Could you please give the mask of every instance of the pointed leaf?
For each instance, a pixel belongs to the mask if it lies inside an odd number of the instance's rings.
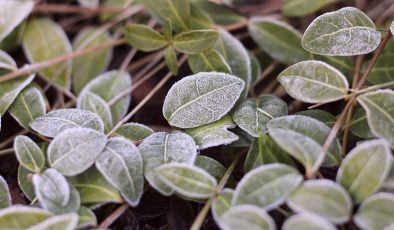
[[[17,27],[31,12],[34,6],[34,1],[30,0],[4,0],[0,2],[0,13],[1,17],[0,30],[0,41],[1,41]]]
[[[165,57],[165,61],[168,68],[171,72],[173,75],[177,75],[179,67],[178,68],[177,59],[176,53],[173,47],[171,46],[170,46],[166,48]]]
[[[268,131],[266,127],[268,121],[274,118],[286,115],[288,111],[287,104],[283,100],[278,97],[271,95],[263,95],[259,97],[254,99],[248,99],[237,106],[234,111],[232,117],[236,124],[242,129],[248,133],[252,136],[257,137],[262,134],[266,133]]]
[[[284,0],[284,4],[282,10],[283,13],[288,16],[295,17],[299,17],[308,15],[318,11],[328,5],[336,2],[339,0],[315,0],[311,1],[307,0]]]
[[[147,26],[140,24],[130,24],[132,25],[127,25],[124,29],[124,33],[126,38],[128,42],[132,47],[142,51],[149,52],[161,49],[168,45],[168,42],[166,38],[162,35],[153,29]]]
[[[171,41],[172,39],[172,24],[170,19],[168,18],[166,18],[163,26],[163,34],[166,39],[166,40]]]
[[[252,170],[246,174],[238,184],[233,196],[232,205],[247,204],[252,204],[262,208],[265,210],[271,210],[284,203],[288,195],[301,184],[303,179],[296,169],[286,165],[277,163],[260,166]]]
[[[267,212],[255,206],[251,205],[240,205],[232,207],[221,216],[219,220],[219,224],[222,229],[233,230],[242,229],[265,230],[272,230],[277,229],[274,220],[269,216]]]
[[[234,76],[223,73],[209,72],[202,72],[195,75],[186,77],[174,84],[169,91],[165,99],[163,107],[163,113],[170,125],[182,128],[192,128],[207,124],[218,120],[230,111],[239,97],[245,85],[242,80]]]
[[[214,29],[215,27],[215,25],[212,19],[208,13],[198,5],[194,2],[190,2],[191,20],[191,25],[192,29]]]
[[[356,203],[360,202],[379,189],[381,185],[387,177],[392,164],[392,158],[389,145],[383,140],[372,140],[370,141],[366,141],[358,145],[350,151],[342,162],[337,174],[336,181],[346,188]]]
[[[113,125],[111,110],[106,101],[105,101],[99,96],[95,94],[90,92],[87,92],[82,95],[81,96],[80,103],[78,103],[78,109],[80,109],[93,112],[94,113],[103,121],[104,127],[104,132],[108,132],[112,129]]]
[[[144,139],[153,133],[155,132],[150,128],[149,127],[142,124],[130,122],[130,123],[123,124],[114,134],[114,135],[118,136],[122,136],[132,141],[139,141]]]
[[[213,217],[217,224],[220,220],[220,217],[227,211],[231,208],[231,203],[233,196],[234,190],[227,188],[226,188],[221,191],[221,192],[213,201],[211,207],[211,213]]]
[[[220,181],[224,175],[226,170],[226,168],[220,163],[214,159],[206,156],[200,155],[196,156],[195,165],[196,166],[202,169],[207,172],[212,176],[218,181]]]
[[[237,125],[235,125],[230,116],[225,116],[217,121],[206,125],[200,126],[196,128],[188,129],[186,131],[194,140],[197,144],[199,150],[222,145],[226,145],[238,140],[238,136],[226,129],[233,129]]]
[[[93,165],[96,159],[101,153],[105,146],[107,141],[105,135],[92,129],[84,128],[72,128],[74,129],[69,129],[56,136],[50,144],[48,148],[48,161],[52,168],[54,168],[64,175],[69,176],[73,176],[83,172]]]
[[[0,226],[4,229],[25,229],[31,226],[39,223],[52,216],[53,214],[45,210],[38,208],[19,205],[16,205],[0,210]]]
[[[189,65],[193,72],[193,73],[204,72],[214,71],[218,72],[222,72],[231,74],[231,68],[226,61],[222,55],[215,50],[211,49],[209,49],[200,53],[192,55],[189,55],[188,62]]]
[[[283,225],[282,230],[337,230],[337,228],[330,222],[325,219],[319,217],[314,215],[303,213],[292,216],[285,221]]]
[[[194,30],[190,31],[181,33],[174,37],[173,44],[174,48],[178,51],[184,53],[190,54],[194,54],[199,53],[205,50],[213,47],[217,41],[219,37],[218,33],[216,31],[212,30]]]
[[[36,225],[30,227],[26,230],[42,230],[46,229],[67,230],[73,230],[76,228],[78,221],[78,215],[74,213],[68,213],[70,214],[59,215],[51,217]]]
[[[17,158],[20,164],[24,166],[27,169],[34,172],[39,173],[43,170],[45,162],[45,158],[43,153],[38,145],[28,137],[26,136],[20,135],[15,138],[14,143],[14,150]]]
[[[103,123],[100,118],[96,114],[92,112],[79,109],[59,109],[48,113],[42,116],[37,118],[30,123],[30,126],[32,129],[45,136],[51,137],[55,137],[61,133],[69,129],[76,128],[90,128],[102,132],[104,131],[104,127]]]
[[[361,104],[365,111],[366,111],[368,124],[373,134],[378,137],[386,139],[390,144],[393,149],[394,147],[394,90],[378,90],[373,92],[372,92],[361,95],[357,97],[357,101]]]
[[[250,20],[248,24],[248,30],[250,34],[253,39],[259,46],[263,50],[268,54],[274,59],[286,64],[292,64],[301,61],[310,59],[310,54],[302,48],[301,43],[301,34],[291,26],[281,21],[276,20],[268,18],[255,17]]]
[[[312,103],[323,103],[335,101],[343,98],[347,95],[347,91],[349,87],[346,77],[336,69],[320,61],[304,61],[291,66],[282,72],[277,78],[288,94],[289,94],[294,98],[303,102]]]
[[[306,30],[302,39],[302,46],[310,52],[323,55],[332,56],[350,56],[370,53],[378,47],[381,39],[381,34],[376,29],[374,24],[368,16],[356,8],[352,7],[346,7],[336,11],[327,13],[326,13],[316,18],[309,26]]]
[[[0,209],[3,209],[8,207],[11,206],[11,194],[10,196],[8,185],[4,178],[1,175],[0,177]]]
[[[23,42],[23,49],[29,61],[33,64],[51,59],[60,56],[70,54],[72,51],[72,46],[61,26],[49,19],[35,19],[28,22],[24,29]],[[44,68],[39,71],[39,74],[49,81],[54,83],[60,87],[68,89],[71,84],[71,79],[72,61],[70,60]]]
[[[173,162],[186,163],[184,164],[193,165],[197,154],[196,144],[192,138],[188,135],[178,131],[170,133],[165,133],[163,132],[155,133],[146,138],[138,147],[139,150],[143,158],[144,164],[144,173],[145,177],[151,186],[164,195],[170,195],[173,191],[173,190],[160,181],[155,169],[159,166]]]
[[[79,218],[77,228],[79,229],[81,228],[85,228],[90,226],[92,227],[97,225],[97,219],[94,213],[88,208],[82,205],[78,211],[78,214]]]
[[[111,184],[119,190],[127,202],[133,207],[138,205],[143,192],[144,179],[143,178],[143,161],[141,155],[135,145],[127,139],[120,137],[116,137],[108,140],[106,147],[98,158],[95,164],[97,168],[107,180]]]
[[[1,50],[0,51],[0,69],[3,70],[10,70],[12,71],[17,69],[17,66],[13,58],[7,53]]]

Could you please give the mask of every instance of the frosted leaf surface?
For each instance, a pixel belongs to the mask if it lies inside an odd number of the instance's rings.
[[[302,213],[302,214],[293,215],[285,221],[283,225],[282,230],[333,230],[337,230],[337,229],[332,223],[325,219],[314,215]]]
[[[17,158],[20,164],[31,171],[38,173],[44,168],[45,160],[44,154],[38,145],[32,140],[29,137],[21,135],[17,136],[14,140],[14,150]]]
[[[250,230],[272,230],[277,229],[274,220],[270,217],[266,211],[255,206],[251,205],[240,205],[232,207],[221,216],[219,220],[219,224],[222,229],[231,230],[247,229]]]
[[[10,196],[8,185],[4,178],[1,175],[0,177],[0,209],[6,208],[10,206],[11,206],[11,194]]]
[[[52,216],[53,214],[45,210],[38,208],[20,205],[13,205],[13,206],[6,208],[0,210],[0,226],[5,229],[25,229],[32,225],[39,223],[48,218]]]
[[[104,126],[105,132],[109,132],[112,129],[113,125],[112,116],[110,108],[108,105],[102,98],[95,94],[90,92],[87,92],[82,95],[81,96],[80,103],[78,104],[78,108],[84,110],[90,111],[98,115],[103,122]]]
[[[78,222],[79,216],[75,213],[68,213],[70,214],[59,215],[51,217],[36,225],[32,226],[25,230],[50,230],[54,229],[61,230],[72,230],[76,229]]]
[[[0,41],[1,41],[17,27],[31,12],[34,6],[34,1],[30,0],[2,0],[0,3]]]

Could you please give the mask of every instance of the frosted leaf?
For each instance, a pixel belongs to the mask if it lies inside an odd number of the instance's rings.
[[[116,123],[126,114],[131,100],[131,93],[124,95],[125,92],[129,91],[132,85],[131,79],[130,75],[126,72],[117,71],[113,70],[104,73],[98,76],[89,82],[83,89],[77,102],[78,108],[84,93],[89,92],[93,93],[101,97],[105,101],[107,102],[110,107],[112,115],[113,122]]]
[[[68,213],[70,214],[59,215],[51,217],[38,224],[37,224],[26,229],[27,230],[49,230],[53,229],[62,230],[72,230],[76,229],[78,221],[78,215],[74,213]]]
[[[175,83],[170,89],[165,99],[163,107],[163,113],[170,125],[182,128],[192,128],[211,123],[218,120],[231,110],[235,103],[238,99],[245,85],[242,80],[234,76],[223,73],[211,72],[200,72],[200,73],[186,77]]]
[[[8,185],[4,178],[1,175],[0,178],[0,210],[8,207],[11,206],[11,194],[10,196]]]
[[[112,116],[110,108],[108,105],[102,98],[95,94],[90,92],[87,92],[82,95],[81,96],[80,103],[78,104],[78,108],[84,110],[90,111],[98,115],[103,122],[105,132],[109,132],[112,129],[113,125]]]
[[[240,41],[228,32],[222,29],[218,29],[219,34],[220,36],[218,41],[215,46],[215,50],[219,52],[223,56],[225,60],[231,68],[231,72],[233,75],[238,77],[244,81],[245,85],[240,98],[246,98],[251,82],[251,75],[252,73],[250,59],[246,49]]]
[[[367,118],[365,110],[361,107],[360,107],[356,109],[352,118],[352,120],[350,123],[350,131],[357,136],[362,138],[365,139],[369,139],[374,138],[374,136],[371,131],[367,121]]]
[[[31,180],[31,176],[33,172],[30,171],[25,168],[21,165],[19,165],[17,175],[18,183],[19,187],[22,191],[24,195],[28,200],[32,201],[36,196],[35,197],[34,187]]]
[[[379,90],[361,95],[357,97],[357,101],[359,102],[366,112],[368,124],[373,134],[378,137],[386,139],[394,150],[394,91],[389,89],[384,90]]]
[[[301,214],[293,215],[285,221],[283,225],[282,230],[318,230],[316,229],[323,230],[337,230],[337,228],[330,222],[325,219],[319,217],[314,215],[303,213]]]
[[[374,24],[368,16],[356,8],[352,7],[346,7],[336,11],[327,13],[326,13],[316,18],[307,28],[302,39],[302,46],[310,52],[323,55],[332,56],[350,56],[370,53],[376,49],[380,43],[381,35],[376,29]]]
[[[260,207],[265,210],[272,210],[284,203],[288,195],[302,183],[303,178],[295,168],[283,164],[275,163],[261,166],[252,170],[246,174],[238,184],[235,190],[231,205],[250,204]]]
[[[79,217],[77,229],[85,228],[90,226],[91,227],[97,226],[97,219],[94,212],[88,208],[82,205],[78,211],[78,215]]]
[[[143,158],[144,164],[144,175],[151,186],[164,195],[169,195],[173,193],[173,190],[160,181],[156,172],[155,169],[159,166],[173,162],[184,163],[189,165],[193,165],[197,154],[197,147],[192,137],[184,133],[177,131],[170,133],[159,132],[151,135],[145,139],[138,147],[139,150]]]
[[[34,172],[39,173],[44,168],[45,160],[44,154],[38,145],[28,137],[20,135],[15,138],[14,143],[14,150],[17,158],[20,164],[24,166],[27,169]]]
[[[306,0],[284,0],[283,2],[284,4],[282,10],[282,11],[285,15],[295,17],[299,17],[311,14],[321,9],[330,4],[337,2],[339,0],[312,0],[314,1]]]
[[[118,189],[129,204],[134,207],[138,205],[143,192],[144,179],[143,176],[143,161],[141,155],[135,145],[130,141],[121,137],[116,137],[108,140],[106,147],[98,158],[95,164],[97,168],[107,180],[111,184]]]
[[[107,141],[105,135],[92,129],[84,128],[72,128],[74,129],[69,129],[56,136],[50,144],[48,148],[48,161],[51,167],[56,169],[65,176],[73,176],[83,172],[93,165],[96,159],[104,148]]]
[[[227,188],[226,188],[221,191],[221,192],[213,201],[211,207],[211,213],[216,223],[217,223],[220,221],[220,217],[229,209],[231,208],[231,203],[234,191],[234,190]]]
[[[198,155],[196,158],[195,162],[195,166],[196,166],[206,171],[218,181],[220,181],[224,175],[226,170],[226,168],[220,163],[214,159],[203,155]]]
[[[1,41],[17,27],[31,12],[34,6],[34,1],[30,0],[2,0],[0,3],[0,41]]]
[[[232,117],[236,124],[242,129],[252,136],[256,137],[267,132],[266,123],[267,125],[268,121],[274,118],[286,115],[288,111],[287,104],[283,100],[278,97],[271,95],[263,95],[259,97],[254,99],[248,99],[237,106],[234,111]]]
[[[205,72],[214,71],[227,73],[231,74],[231,68],[228,64],[227,62],[221,54],[215,50],[211,49],[209,49],[205,51],[197,54],[191,55],[189,55],[188,60],[189,67],[190,67],[193,72],[194,73]]]
[[[7,53],[1,50],[0,51],[0,69],[9,70],[15,70],[17,69],[17,65],[13,58]]]
[[[393,161],[389,145],[385,140],[376,140],[366,141],[358,145],[349,152],[344,159],[337,173],[336,181],[346,188],[353,199],[358,204],[370,195],[378,190],[388,175]]]
[[[201,199],[207,199],[215,192],[215,188],[217,184],[216,179],[204,170],[198,167],[187,164],[172,162],[173,163],[164,164],[156,168],[155,170],[160,180],[166,185],[172,189],[176,192],[188,198]]]
[[[324,179],[320,179],[318,180],[309,180],[305,182],[297,189],[290,194],[286,203],[291,209],[297,213],[305,213],[314,214],[338,224],[346,223],[349,219],[351,214],[352,206],[351,198],[343,187],[330,180]]]
[[[119,129],[115,131],[114,135],[118,136],[122,136],[132,141],[139,141],[144,139],[153,133],[155,132],[150,128],[149,127],[142,124],[131,122],[129,123],[123,124]]]
[[[104,132],[104,125],[102,121],[99,116],[92,112],[79,109],[59,109],[48,113],[42,116],[37,118],[30,123],[30,126],[32,129],[45,136],[51,137],[55,137],[66,130],[79,127],[82,128],[90,128],[96,130],[100,132]]]
[[[304,60],[310,59],[310,54],[302,48],[301,43],[301,34],[295,29],[289,25],[284,22],[269,18],[255,17],[251,18],[248,24],[248,30],[250,34],[253,39],[259,46],[263,50],[270,56],[274,59],[286,64],[292,64]]]
[[[294,98],[303,102],[312,103],[323,103],[335,101],[343,98],[347,95],[347,91],[349,87],[346,77],[340,72],[334,68],[320,61],[304,61],[293,65],[281,72],[277,78],[288,94],[289,94]]]
[[[329,127],[331,127],[335,124],[336,120],[336,117],[330,113],[324,110],[318,109],[310,109],[306,110],[295,113],[295,115],[301,115],[310,117],[318,120],[322,122]]]
[[[255,206],[251,205],[241,205],[232,207],[221,216],[219,220],[219,225],[222,229],[231,230],[247,229],[254,230],[272,230],[276,229],[276,225],[273,219],[269,216],[267,212]]]
[[[236,127],[230,116],[225,116],[219,120],[210,124],[205,125],[195,128],[185,130],[190,135],[191,135],[194,140],[197,144],[199,150],[222,145],[226,145],[238,140],[238,136],[228,130]]]
[[[45,210],[38,208],[26,206],[18,205],[14,205],[0,210],[0,226],[4,229],[25,229],[31,226],[39,223],[52,216],[53,214]]]

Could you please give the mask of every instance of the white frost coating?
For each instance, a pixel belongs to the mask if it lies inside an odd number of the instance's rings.
[[[15,70],[17,69],[17,66],[13,58],[7,53],[1,50],[0,51],[0,69]]]
[[[20,164],[30,171],[38,173],[44,168],[45,160],[44,154],[38,145],[28,137],[20,135],[21,136],[17,136],[14,140],[14,150],[17,158]]]
[[[369,17],[355,7],[346,7],[336,11],[327,13],[326,13],[316,18],[307,28],[302,39],[302,46],[310,52],[323,55],[332,56],[350,56],[370,53],[377,48],[380,43],[381,35],[376,29],[374,24]]]
[[[104,125],[102,121],[99,116],[92,112],[79,109],[59,109],[48,113],[42,116],[37,118],[30,123],[30,126],[32,129],[45,136],[51,137],[55,137],[64,131],[73,128],[90,128],[96,130],[100,132],[104,132]]]
[[[7,207],[11,206],[11,194],[10,196],[8,185],[4,178],[0,175],[0,210]]]
[[[303,178],[296,169],[293,168],[284,164],[276,163],[261,166],[248,172],[237,185],[236,189],[235,189],[232,201],[232,205],[247,204],[255,205],[268,211],[273,209],[284,203],[288,195],[302,183]]]
[[[282,116],[287,115],[288,110],[286,102],[279,98],[275,96],[271,95],[263,95],[259,97],[254,99],[248,99],[237,106],[232,116],[237,125],[242,129],[251,135],[257,137],[262,134],[268,131],[266,127],[267,122],[273,118]]]
[[[20,215],[20,217],[32,215],[37,215],[37,217],[42,217],[40,218],[45,219],[53,215],[53,214],[48,211],[44,210],[40,208],[33,207],[16,204],[7,208],[1,209],[0,210],[0,223],[5,223],[3,222],[7,220],[7,218],[16,215]]]
[[[92,165],[105,147],[107,140],[105,135],[92,129],[84,128],[72,128],[74,129],[69,129],[56,136],[50,144],[48,148],[48,161],[50,165],[64,175],[69,176],[73,176],[83,172]]]
[[[217,224],[220,224],[220,217],[231,207],[231,203],[234,191],[235,190],[228,188],[226,188],[221,191],[221,192],[213,201],[211,207],[211,213],[214,219]]]
[[[14,28],[20,24],[31,12],[33,8],[34,4],[34,1],[30,0],[16,1],[18,0],[1,0],[0,3],[0,41],[2,41],[8,34],[12,32]]]
[[[276,225],[274,221],[266,211],[255,206],[251,205],[238,205],[231,208],[222,215],[219,220],[219,224],[222,229],[227,230],[237,230],[241,229],[256,230],[276,230]]]
[[[338,184],[330,180],[322,179],[317,180],[310,180],[305,182],[296,190],[291,193],[285,203],[294,211],[298,213],[305,213],[314,214],[331,221],[336,224],[342,224],[348,221],[351,213],[352,205],[351,198],[345,189]]]
[[[337,228],[330,222],[325,219],[319,217],[315,215],[303,213],[295,215],[294,215],[287,219],[284,223],[282,227],[282,230],[300,230],[311,229],[330,230],[337,230]]]
[[[138,205],[143,192],[143,186],[144,182],[143,175],[143,161],[140,153],[136,146],[130,141],[122,137],[116,137],[108,140],[106,147],[96,161],[95,165],[108,182],[118,189],[129,204],[134,207]]]
[[[106,132],[109,132],[110,130],[113,126],[112,116],[110,108],[108,105],[102,98],[95,94],[90,92],[85,93],[81,95],[80,103],[78,103],[78,107],[76,108],[93,112],[99,116],[103,122],[104,123],[104,127]]]
[[[289,95],[298,100],[309,103],[325,103],[335,101],[343,98],[347,93],[349,86],[346,77],[339,71],[333,67],[321,61],[303,61],[289,67],[279,74],[278,79],[281,84]]]
[[[172,126],[183,128],[192,128],[211,123],[218,120],[231,110],[240,96],[241,93],[245,85],[244,81],[234,76],[223,73],[211,72],[200,72],[200,73],[186,77],[175,83],[170,89],[165,99],[163,107],[163,115]]]
[[[182,163],[173,162],[168,164],[164,164],[156,168],[155,170],[160,180],[165,184],[176,192],[188,198],[197,199],[205,199],[210,197],[214,193],[217,183],[216,179],[204,170],[200,168],[195,166]]]
[[[145,139],[138,147],[139,150],[143,158],[144,164],[144,173],[146,178],[151,186],[164,195],[169,195],[174,191],[160,181],[154,169],[164,164],[175,162],[184,163],[189,165],[193,165],[197,154],[197,147],[192,137],[184,133],[177,131],[175,131],[171,133],[158,132],[151,135]]]
[[[72,230],[76,229],[78,223],[79,217],[76,213],[68,213],[70,214],[59,215],[51,217],[36,225],[30,227],[25,230],[38,230],[51,229]]]

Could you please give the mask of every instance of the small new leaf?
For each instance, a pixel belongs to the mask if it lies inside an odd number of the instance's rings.
[[[171,72],[173,75],[177,75],[178,73],[179,68],[177,62],[177,56],[175,51],[173,47],[171,46],[170,46],[166,48],[165,53],[165,61],[168,68]]]
[[[45,163],[45,159],[44,154],[38,145],[28,137],[26,136],[17,136],[14,141],[14,150],[16,154],[16,156],[20,164],[27,169],[33,172],[39,173],[43,170]]]
[[[140,24],[130,24],[132,25],[127,25],[124,29],[124,33],[126,38],[128,42],[132,47],[142,51],[149,52],[161,49],[168,45],[168,42],[166,38],[162,35],[153,29],[147,26]]]

